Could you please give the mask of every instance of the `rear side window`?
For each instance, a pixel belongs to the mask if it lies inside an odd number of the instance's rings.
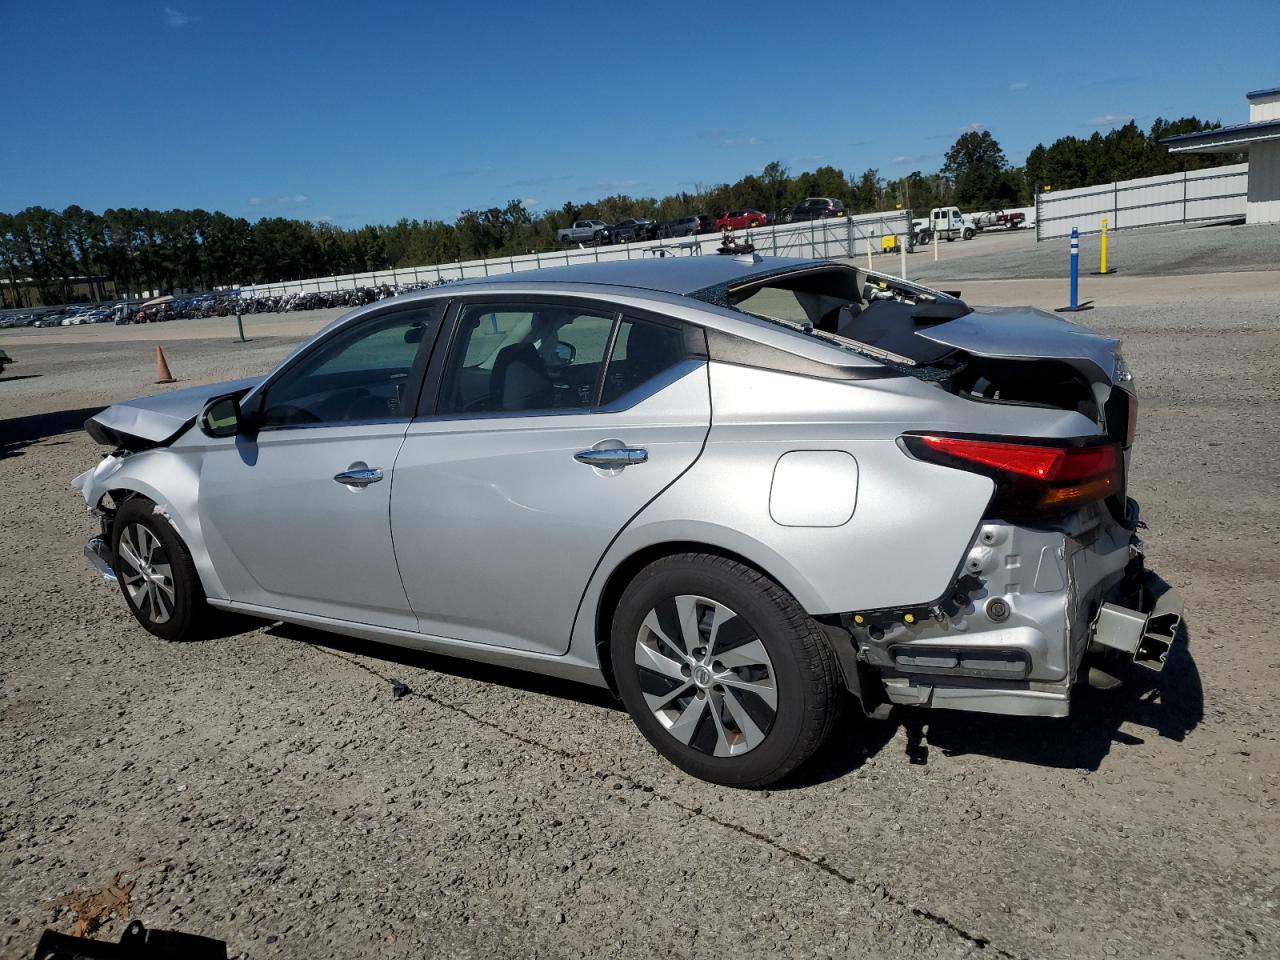
[[[601,402],[604,406],[643,386],[674,366],[686,357],[683,332],[679,329],[655,323],[624,318],[620,324],[606,373]]]

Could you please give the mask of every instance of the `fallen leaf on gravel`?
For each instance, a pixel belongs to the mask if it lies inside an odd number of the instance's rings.
[[[117,872],[110,883],[104,889],[75,891],[47,903],[47,907],[67,907],[77,914],[77,918],[70,931],[71,936],[90,937],[108,921],[113,914],[120,919],[129,919],[129,900],[137,878],[124,883],[122,872]]]

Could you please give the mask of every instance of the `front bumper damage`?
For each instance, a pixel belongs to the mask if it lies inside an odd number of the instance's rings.
[[[1130,501],[1125,523],[1118,523],[1103,507],[1074,516],[1055,529],[1028,528],[991,520],[981,525],[949,595],[926,607],[849,614],[844,625],[853,638],[859,659],[880,676],[888,703],[1024,716],[1064,717],[1069,713],[1071,695],[1087,652],[1118,652],[1142,666],[1161,669],[1181,622],[1182,605],[1179,595],[1145,570],[1136,504]]]

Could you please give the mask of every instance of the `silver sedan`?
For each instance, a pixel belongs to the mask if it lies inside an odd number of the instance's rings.
[[[847,702],[880,717],[894,705],[1064,717],[1073,687],[1093,663],[1163,663],[1181,608],[1143,569],[1137,505],[1125,495],[1137,400],[1117,342],[1047,313],[973,310],[958,298],[845,265],[744,255],[623,262],[519,273],[433,289],[358,308],[323,330],[263,378],[193,388],[109,407],[85,426],[114,452],[74,481],[102,525],[86,551],[149,632],[172,641],[200,635],[224,610],[609,686],[653,745],[685,771],[720,784],[757,787],[785,777],[820,747]]]

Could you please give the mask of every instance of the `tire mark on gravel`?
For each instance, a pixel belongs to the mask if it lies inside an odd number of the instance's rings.
[[[790,847],[775,838],[705,812],[701,806],[691,806],[624,773],[611,772],[596,778],[613,777],[679,809],[691,816],[711,822],[720,827],[764,844],[785,856],[814,868],[849,886],[864,891],[869,885],[873,894],[877,888],[883,891],[883,899],[916,918],[938,926],[979,950],[988,951],[1006,960],[1028,960],[992,944],[988,938],[972,933],[945,917],[924,908],[912,905],[891,892],[884,883],[870,883],[847,874],[821,859]],[[402,681],[381,672],[369,664],[335,650],[312,644],[311,649],[353,666],[391,687],[397,700],[405,696],[418,697],[441,709],[464,717],[472,722],[532,748],[568,760],[590,764],[590,758],[528,737],[475,714],[464,706],[444,700],[433,694],[407,687]]]

